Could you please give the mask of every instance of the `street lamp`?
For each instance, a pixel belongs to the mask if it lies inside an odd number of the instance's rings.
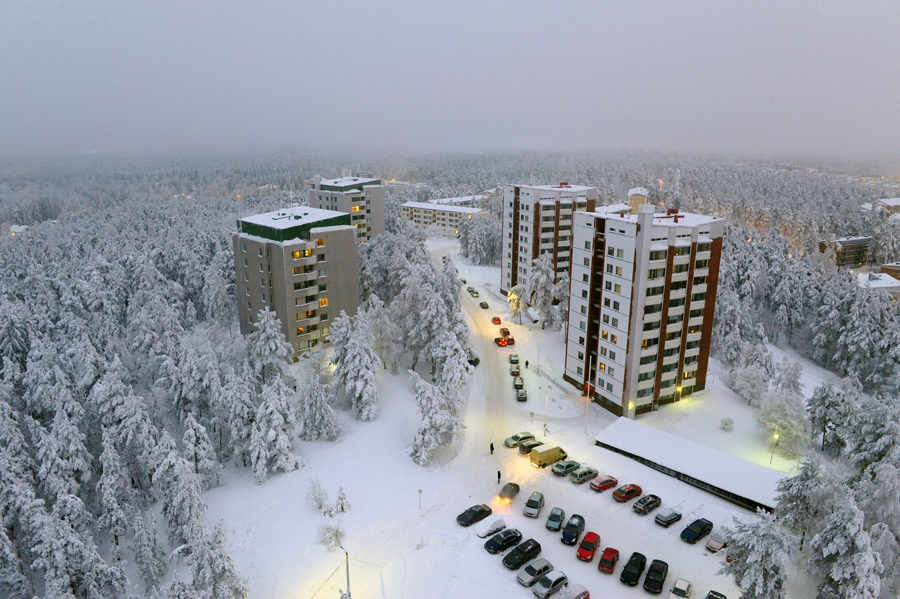
[[[774,457],[774,453],[776,448],[778,446],[778,442],[779,436],[776,432],[773,436],[774,442],[772,448],[772,452],[770,458],[770,466],[772,463],[772,461]]]
[[[682,389],[682,388],[680,385],[676,387],[676,401],[680,401]]]
[[[349,556],[348,552],[344,549],[342,545],[339,545],[340,549],[345,552],[345,561],[346,571],[347,587],[346,592],[341,591],[341,599],[351,599],[350,585],[349,564]]]

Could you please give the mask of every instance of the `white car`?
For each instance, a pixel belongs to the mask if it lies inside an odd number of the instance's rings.
[[[504,442],[505,445],[510,448],[515,448],[521,443],[528,440],[534,439],[534,435],[529,432],[520,432],[506,439]]]
[[[568,585],[568,577],[562,571],[554,571],[539,580],[537,584],[533,588],[533,594],[540,599],[545,599],[559,591],[563,587]]]
[[[684,579],[676,579],[676,581],[669,594],[669,599],[686,599],[691,597],[693,587],[692,583]]]
[[[501,531],[507,527],[503,518],[495,518],[495,519],[481,523],[476,530],[476,535],[480,538],[485,538],[493,535]]]
[[[552,564],[544,558],[539,558],[529,564],[517,574],[517,581],[524,586],[531,587],[542,578],[553,570]]]
[[[535,491],[531,495],[525,505],[523,513],[526,517],[537,518],[544,505],[544,497],[543,493]]]
[[[715,553],[727,546],[727,538],[722,531],[718,531],[713,533],[709,540],[707,541],[706,548],[709,552]]]
[[[588,466],[581,466],[570,474],[569,477],[572,482],[577,484],[581,484],[598,476],[598,470]]]

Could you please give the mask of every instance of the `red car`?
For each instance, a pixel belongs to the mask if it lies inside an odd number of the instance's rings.
[[[628,484],[619,488],[613,493],[612,497],[619,502],[625,502],[641,495],[642,491],[640,486],[632,484]]]
[[[501,328],[500,331],[500,335],[503,337],[508,337],[510,336],[510,332],[508,328]]]
[[[599,535],[594,532],[588,532],[584,537],[577,551],[577,555],[578,559],[589,562],[593,560],[595,553],[599,546],[601,540]]]
[[[500,347],[504,347],[508,345],[508,343],[507,339],[502,337],[494,338],[494,342]]]
[[[501,324],[501,320],[499,317],[495,316],[493,317],[492,318],[492,323],[497,325]]]
[[[604,475],[603,477],[599,477],[591,481],[590,485],[592,489],[596,491],[601,492],[614,487],[619,483],[616,478],[609,475]]]
[[[610,547],[604,549],[598,565],[598,569],[603,572],[611,574],[613,573],[615,566],[619,558],[619,550]]]
[[[514,337],[510,336],[504,337],[507,343],[507,345],[515,345],[515,341]]]

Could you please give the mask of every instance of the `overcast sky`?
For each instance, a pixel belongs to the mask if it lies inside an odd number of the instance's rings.
[[[900,149],[900,1],[770,2],[718,2],[418,1],[167,2],[24,2],[0,0],[0,155],[109,153],[151,150],[287,148],[394,151],[612,148],[749,156],[821,155],[834,157],[898,159]]]

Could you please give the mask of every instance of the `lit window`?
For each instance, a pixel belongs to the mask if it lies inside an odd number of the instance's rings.
[[[313,250],[312,249],[308,249],[303,251],[303,255],[304,257],[308,257],[312,255],[313,254]]]
[[[317,238],[316,241],[316,246],[319,247],[324,247],[325,245],[325,240],[320,238]]]
[[[305,327],[297,327],[297,334],[300,335],[304,334],[305,332]]]
[[[328,299],[326,298],[320,298],[319,301],[319,305],[320,307],[324,307],[328,305]]]
[[[292,258],[297,259],[298,259],[301,257],[301,253],[298,249],[298,251],[293,251],[292,254]]]

